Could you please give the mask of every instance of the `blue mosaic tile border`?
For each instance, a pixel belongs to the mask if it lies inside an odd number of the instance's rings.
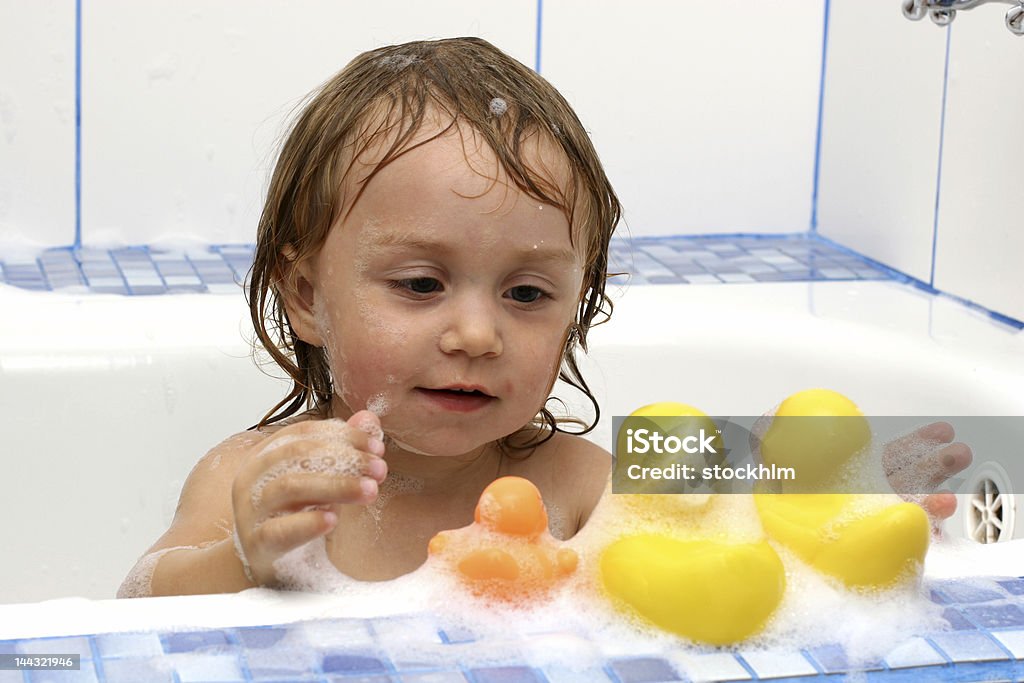
[[[6,258],[0,252],[0,282],[26,289],[43,291],[73,288],[86,292],[131,295],[147,295],[171,293],[237,293],[252,263],[252,245],[211,245],[184,249],[141,246],[106,249],[84,247],[77,249],[64,247],[47,249],[32,257]]]
[[[744,282],[854,280],[894,279],[890,272],[859,255],[808,234],[772,236],[743,235],[618,238],[611,243],[610,273],[627,273],[630,284],[692,283],[709,284]],[[0,282],[26,289],[45,291],[75,287],[88,292],[133,295],[148,295],[184,292],[236,293],[252,263],[252,245],[215,245],[183,249],[141,246],[112,249],[54,247],[28,257],[0,257]],[[612,280],[626,282],[624,274]]]
[[[628,273],[629,284],[666,284],[670,283],[709,284],[791,281],[880,280],[895,279],[893,273],[860,255],[814,235],[801,233],[790,235],[726,235],[647,237],[612,240],[609,271],[613,273]]]
[[[942,606],[949,629],[933,633],[909,635],[879,661],[852,663],[840,645],[773,651],[746,649],[700,652],[673,658],[642,652],[579,666],[567,661],[537,667],[511,654],[495,663],[480,665],[481,653],[493,657],[497,646],[504,652],[519,653],[517,644],[537,646],[544,633],[515,642],[507,637],[498,642],[445,624],[439,618],[423,614],[371,619],[328,619],[272,626],[232,628],[178,633],[148,632],[0,641],[0,653],[39,654],[82,654],[80,671],[0,671],[0,682],[78,681],[92,683],[306,682],[311,683],[638,683],[705,680],[806,682],[845,679],[892,682],[911,681],[1021,680],[1024,675],[1024,578],[986,578],[982,579],[929,581],[926,587],[932,601]],[[585,633],[559,633],[557,642],[560,648],[598,639]]]

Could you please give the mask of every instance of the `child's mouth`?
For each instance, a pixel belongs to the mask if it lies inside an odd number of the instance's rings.
[[[416,390],[433,403],[443,409],[459,412],[472,412],[488,405],[497,398],[480,389],[456,387],[440,388],[435,389],[420,387]]]

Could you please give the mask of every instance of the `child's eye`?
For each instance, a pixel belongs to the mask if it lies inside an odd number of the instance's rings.
[[[548,295],[544,291],[537,287],[529,285],[519,285],[508,290],[508,296],[515,301],[521,303],[533,303]]]
[[[437,279],[428,277],[421,277],[419,278],[411,278],[392,281],[389,286],[398,289],[404,289],[416,294],[428,294],[433,293],[442,289],[441,283]]]

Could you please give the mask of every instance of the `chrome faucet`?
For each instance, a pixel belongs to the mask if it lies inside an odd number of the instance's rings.
[[[927,14],[936,25],[943,26],[948,25],[955,18],[957,11],[971,9],[979,5],[991,2],[998,2],[1013,5],[1008,11],[1005,18],[1005,24],[1012,33],[1019,36],[1024,35],[1024,0],[903,0],[902,9],[904,16],[912,20],[920,20]]]

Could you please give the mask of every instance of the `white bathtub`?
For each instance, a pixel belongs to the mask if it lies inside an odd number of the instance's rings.
[[[0,413],[4,434],[0,451],[7,482],[0,500],[4,562],[0,562],[0,605],[71,596],[109,598],[143,550],[159,536],[170,521],[181,485],[195,461],[222,437],[251,425],[283,394],[285,384],[261,373],[248,357],[248,313],[241,296],[209,295],[122,297],[25,292],[0,286]],[[668,400],[690,403],[713,415],[758,415],[798,389],[827,386],[851,396],[868,415],[1024,415],[1024,335],[954,303],[890,281],[696,286],[639,286],[617,291],[614,321],[592,331],[592,353],[583,365],[607,416],[591,438],[609,448],[612,415],[625,414],[645,403]],[[1024,566],[1023,551],[999,554],[1005,567]]]

